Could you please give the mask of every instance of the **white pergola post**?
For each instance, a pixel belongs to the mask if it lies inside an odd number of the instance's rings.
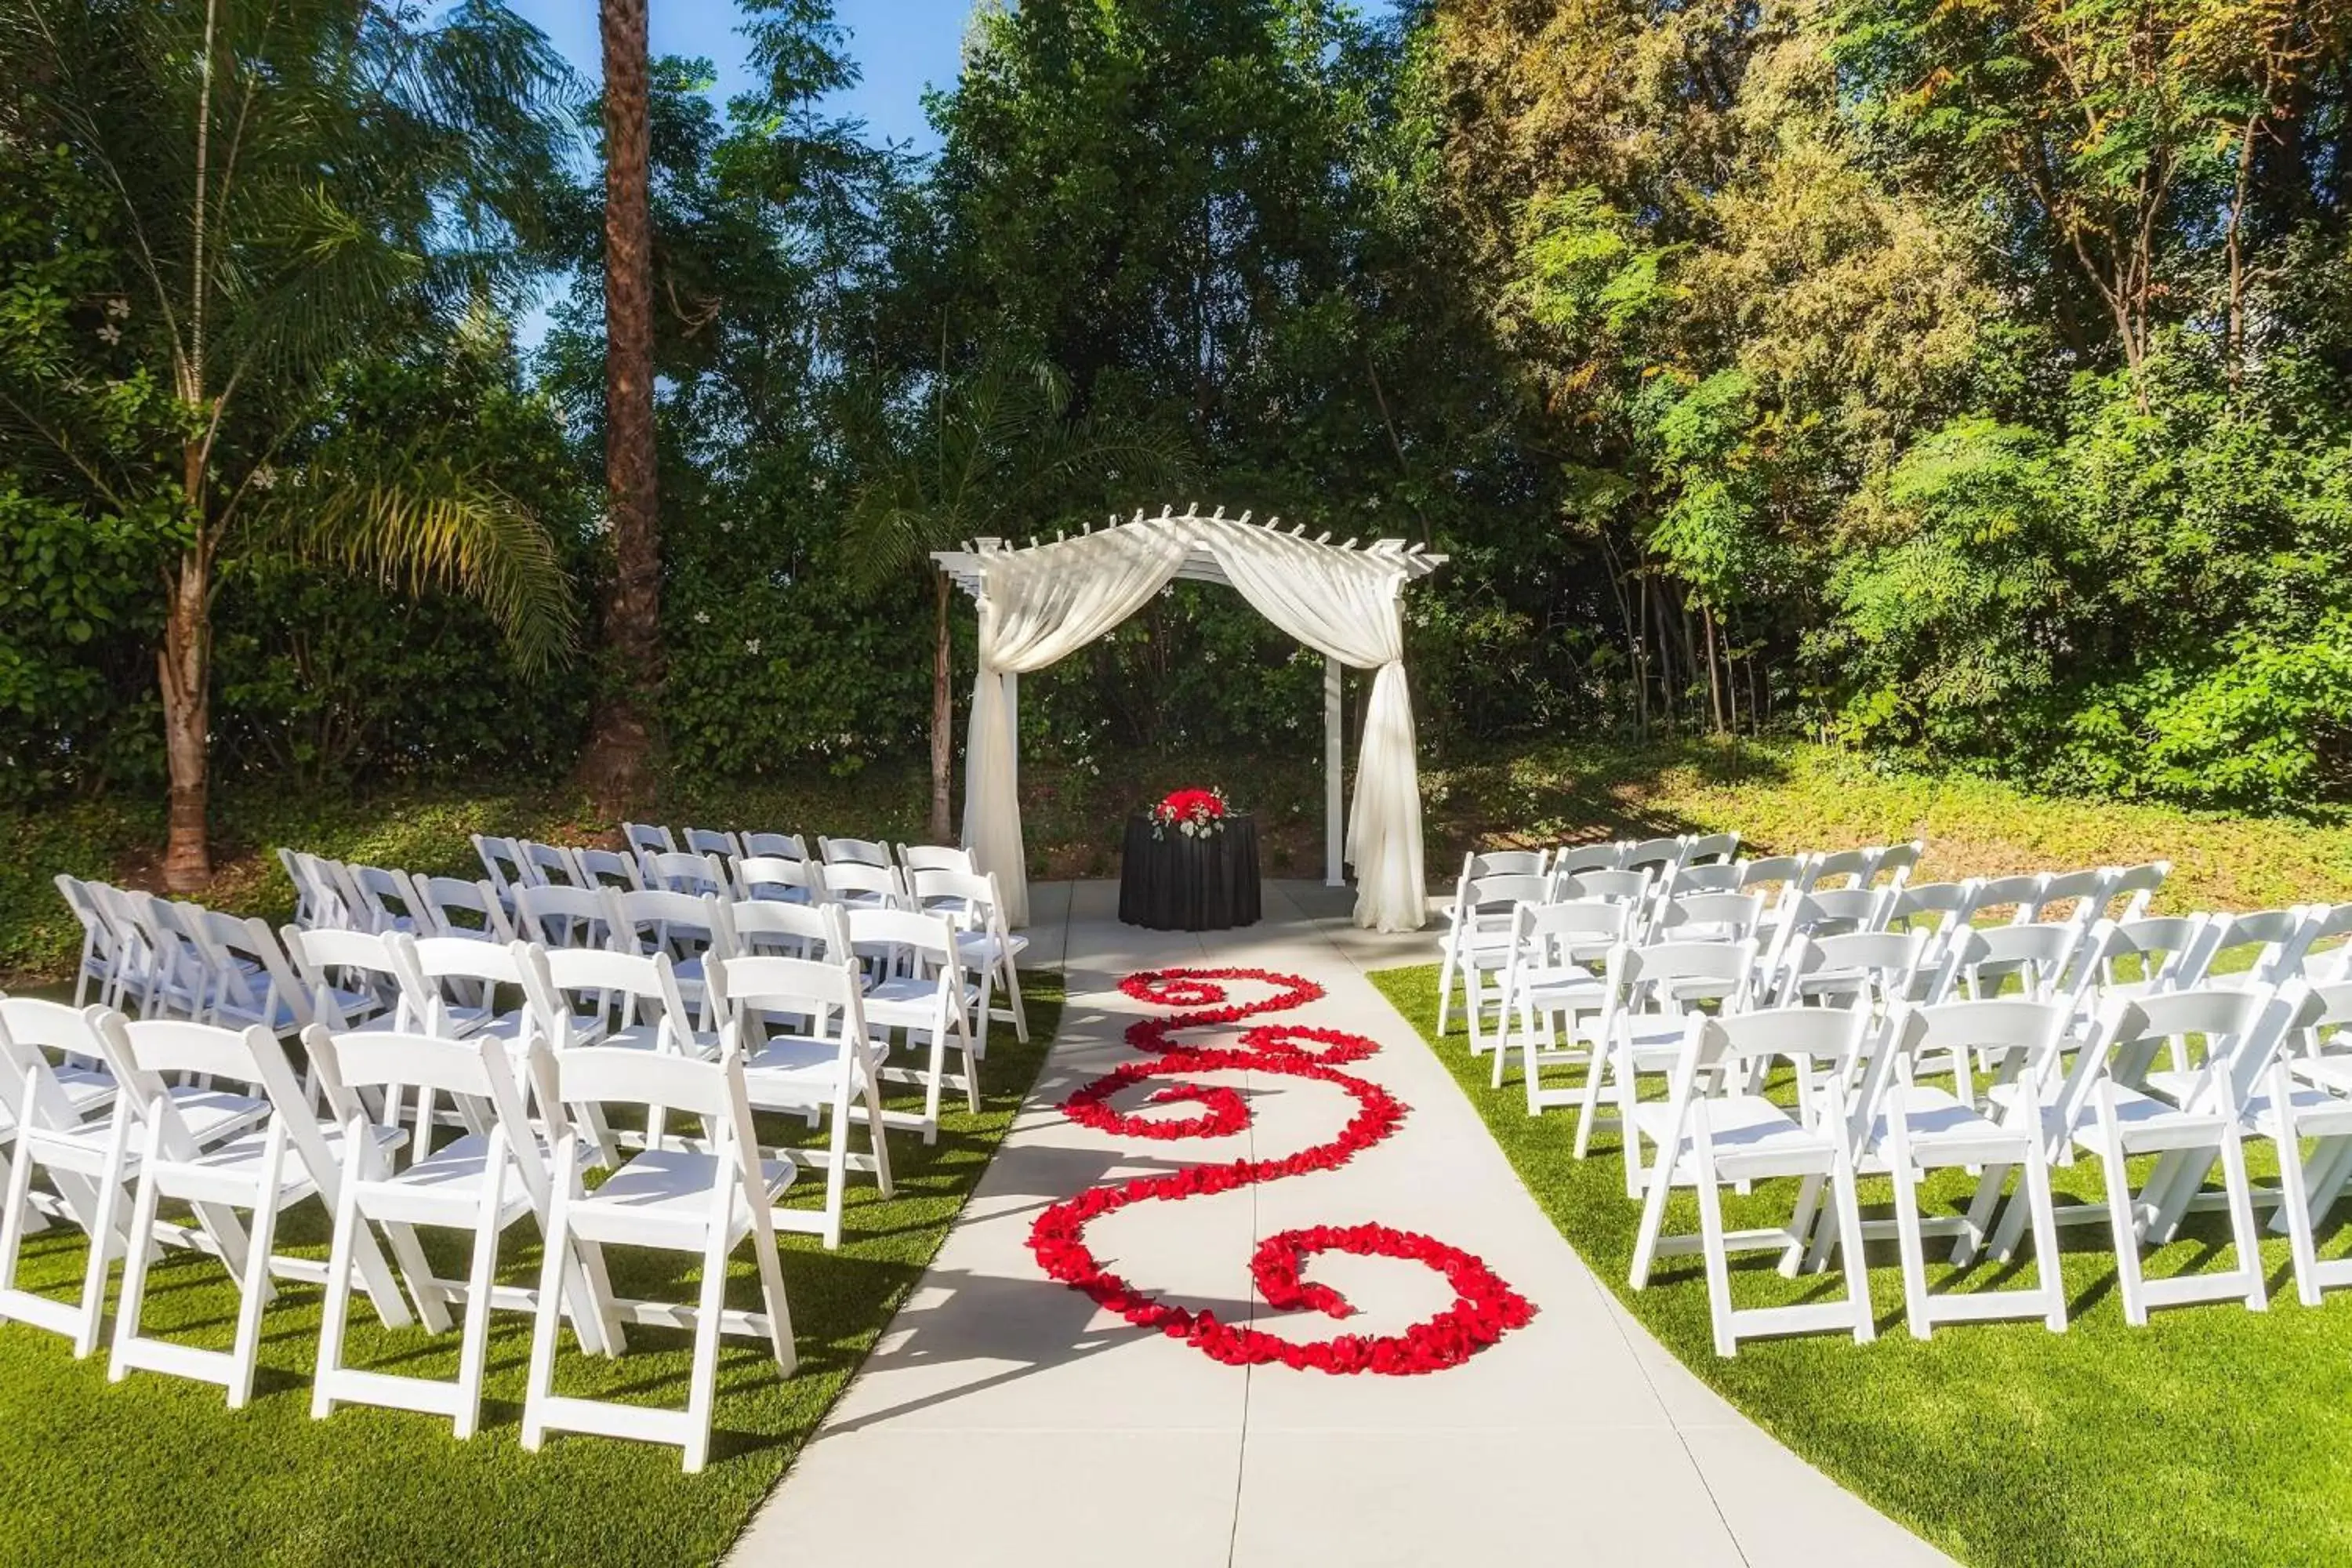
[[[1345,840],[1342,780],[1343,756],[1343,711],[1342,667],[1339,661],[1326,655],[1324,661],[1327,887],[1339,888],[1346,885],[1343,859]]]

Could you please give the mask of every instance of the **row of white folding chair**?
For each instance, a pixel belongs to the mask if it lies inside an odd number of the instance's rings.
[[[683,917],[669,899],[681,895],[715,897],[732,910],[773,901],[822,905],[837,902],[847,908],[916,910],[948,919],[964,963],[979,978],[980,993],[971,1025],[982,1033],[991,1016],[1009,1021],[1024,1044],[1029,1037],[1017,964],[1029,939],[1009,930],[995,879],[950,868],[918,868],[910,873],[858,867],[806,865],[807,880],[796,880],[793,862],[739,861],[739,887],[727,893],[709,881],[664,896],[605,889],[595,895],[574,889],[526,889],[518,895],[516,923],[524,937],[553,945],[610,944],[616,930],[654,927],[663,938],[678,930],[698,934],[707,943],[720,928]],[[782,896],[794,890],[806,895],[798,900]],[[781,879],[768,880],[769,868]]]
[[[805,839],[797,834],[685,827],[675,835],[669,827],[625,821],[623,825],[624,841],[631,854],[687,852],[714,854],[725,858],[758,856],[808,859]]]

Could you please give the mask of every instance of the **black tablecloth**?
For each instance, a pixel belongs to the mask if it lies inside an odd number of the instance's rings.
[[[1187,837],[1171,826],[1156,840],[1149,816],[1131,816],[1127,828],[1122,859],[1119,914],[1121,922],[1160,930],[1218,930],[1255,924],[1262,913],[1257,840],[1254,820],[1246,815],[1227,816],[1223,831],[1202,837]]]

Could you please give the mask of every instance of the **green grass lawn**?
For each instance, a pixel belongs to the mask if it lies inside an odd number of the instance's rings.
[[[2162,1310],[2141,1330],[2125,1325],[2105,1226],[2061,1229],[2071,1327],[2053,1335],[2036,1321],[1940,1327],[1929,1342],[1915,1342],[1901,1319],[1902,1289],[1892,1240],[1870,1249],[1879,1340],[1864,1347],[1835,1334],[1746,1342],[1734,1360],[1716,1357],[1696,1257],[1669,1258],[1639,1293],[1625,1284],[1639,1212],[1625,1196],[1615,1136],[1596,1135],[1593,1158],[1572,1158],[1573,1111],[1529,1118],[1516,1072],[1497,1093],[1459,1032],[1435,1041],[1435,966],[1385,970],[1372,978],[1447,1064],[1535,1197],[1570,1244],[1660,1342],[1760,1426],[1872,1503],[1968,1564],[2312,1564],[2352,1562],[2352,1292],[2338,1291],[2316,1310],[2297,1304],[2284,1237],[2263,1246],[2272,1306],[2257,1315],[2234,1303]],[[1762,1254],[1735,1259],[1734,1300],[1759,1306],[1843,1289],[1837,1273],[1783,1282]],[[2207,1214],[2149,1262],[2151,1276],[2223,1263],[2221,1215]],[[1776,1181],[1727,1205],[1727,1225],[1785,1225],[1794,1183]],[[2102,1195],[2095,1161],[2054,1173],[2062,1202]],[[1931,1268],[1932,1286],[2020,1285],[2032,1277],[1979,1266],[1957,1282],[1948,1266]],[[1927,1189],[1929,1202],[1958,1208],[1969,1191],[1966,1173],[1944,1173]],[[1864,1213],[1885,1212],[1892,1186],[1883,1179],[1864,1184]],[[1696,1202],[1678,1194],[1668,1228],[1696,1229]],[[2267,1143],[2250,1148],[2258,1182],[2275,1171]]]
[[[784,1273],[801,1363],[794,1377],[780,1379],[764,1342],[728,1341],[721,1357],[712,1460],[700,1476],[682,1475],[677,1449],[558,1434],[535,1456],[520,1448],[520,1413],[531,1324],[523,1313],[495,1314],[483,1432],[461,1444],[436,1417],[351,1406],[316,1423],[308,1415],[321,1292],[289,1284],[266,1318],[257,1397],[244,1412],[227,1411],[221,1388],[142,1372],[110,1385],[103,1354],[76,1363],[62,1338],[19,1324],[0,1325],[0,1563],[46,1564],[559,1564],[572,1568],[716,1562],[803,1444],[931,1258],[1004,1132],[1041,1062],[1061,1012],[1057,974],[1024,975],[1034,1042],[1023,1047],[1002,1024],[992,1033],[982,1114],[950,1113],[936,1146],[893,1141],[898,1195],[883,1203],[869,1184],[852,1180],[844,1246],[826,1254],[812,1237],[784,1238]],[[631,1328],[629,1352],[610,1362],[583,1357],[567,1337],[556,1368],[558,1392],[683,1406],[690,1341],[682,1331]],[[215,1260],[174,1250],[151,1277],[147,1326],[191,1343],[226,1348],[236,1295]],[[453,1376],[458,1336],[384,1331],[356,1295],[347,1362],[393,1373]],[[697,1272],[689,1259],[614,1248],[608,1253],[620,1292],[691,1302]],[[70,1297],[86,1254],[79,1232],[59,1226],[27,1241],[25,1281]],[[282,1248],[323,1257],[328,1218],[314,1200],[289,1213]],[[515,1283],[537,1282],[537,1238],[527,1223],[509,1233],[501,1273]],[[730,1304],[753,1307],[759,1293],[748,1248],[738,1248]],[[803,1173],[795,1202],[815,1202],[822,1176]],[[455,1247],[436,1258],[440,1273],[463,1272]],[[909,1506],[921,1506],[923,1477],[905,1477]]]

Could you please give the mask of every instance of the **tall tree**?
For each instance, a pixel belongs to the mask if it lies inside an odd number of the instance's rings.
[[[653,237],[650,207],[650,70],[647,0],[601,0],[605,172],[604,248],[606,512],[614,554],[614,574],[604,613],[605,640],[614,666],[600,696],[583,772],[604,808],[616,814],[641,805],[648,796],[660,668],[660,558],[654,376]]]
[[[428,25],[409,6],[347,0],[0,0],[0,47],[17,88],[0,106],[0,152],[57,147],[102,196],[92,216],[111,245],[116,276],[102,294],[57,298],[0,365],[0,430],[46,452],[50,468],[93,512],[152,521],[167,600],[158,666],[171,788],[165,880],[184,891],[206,881],[213,607],[223,565],[241,552],[283,545],[380,574],[454,584],[483,599],[527,657],[551,658],[571,639],[570,589],[547,536],[526,511],[467,466],[405,462],[395,449],[345,467],[317,461],[286,473],[277,460],[315,420],[333,367],[355,354],[437,331],[526,264],[532,195],[555,174],[563,70],[542,38],[492,0],[469,0]]]

